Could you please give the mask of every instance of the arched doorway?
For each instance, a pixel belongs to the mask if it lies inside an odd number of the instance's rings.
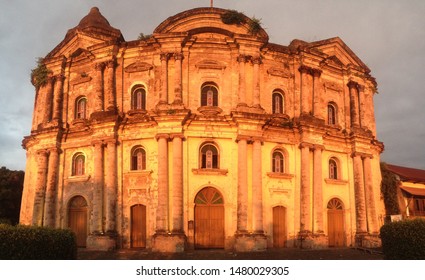
[[[342,201],[336,198],[334,198],[329,201],[327,206],[328,226],[328,231],[329,247],[341,247],[345,246],[344,218],[344,207]]]
[[[138,204],[131,207],[131,247],[134,248],[145,248],[146,246],[146,206],[139,204]]]
[[[286,208],[282,206],[275,206],[277,207],[273,207],[273,247],[278,248],[284,248],[286,244]]]
[[[222,196],[214,187],[206,187],[197,194],[195,198],[195,216],[194,214],[195,222],[194,226],[195,244],[195,248],[201,249],[210,248],[224,248],[224,201]]]
[[[71,230],[76,234],[77,244],[78,247],[86,247],[87,231],[87,201],[81,196],[76,196],[71,199],[69,203],[68,218],[68,225]]]

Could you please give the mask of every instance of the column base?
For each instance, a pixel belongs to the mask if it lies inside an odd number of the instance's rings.
[[[183,233],[156,233],[152,238],[152,251],[155,252],[164,252],[169,253],[184,252],[186,248],[187,240],[187,236]]]
[[[234,250],[237,252],[263,251],[267,249],[267,237],[262,233],[236,233],[235,236]]]
[[[381,240],[378,233],[374,234],[366,233],[356,233],[355,240],[355,245],[356,247],[369,248],[378,248],[382,246]]]
[[[86,248],[89,250],[108,251],[112,251],[116,249],[117,239],[116,241],[117,238],[116,234],[109,234],[105,235],[99,234],[91,234],[87,237]]]
[[[302,249],[320,249],[327,248],[329,243],[328,242],[328,237],[323,233],[313,233],[309,231],[302,231],[298,233],[296,247],[298,247]]]

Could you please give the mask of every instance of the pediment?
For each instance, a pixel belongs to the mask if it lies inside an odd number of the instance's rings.
[[[77,56],[81,54],[81,50],[88,50],[91,46],[99,44],[105,41],[95,38],[91,37],[81,33],[76,32],[73,36],[67,37],[47,55],[46,58],[51,58],[55,57],[64,56],[68,58]]]
[[[124,71],[128,73],[141,72],[152,70],[154,67],[153,65],[145,62],[136,62],[129,65],[124,68]]]
[[[357,68],[360,68],[368,74],[370,70],[355,54],[339,37],[329,39],[310,43],[307,48],[313,48],[318,50],[328,56],[324,61],[325,63],[340,67],[343,66],[353,66]]]
[[[199,69],[220,70],[224,70],[226,67],[226,65],[217,61],[213,60],[203,60],[195,64],[196,68]]]

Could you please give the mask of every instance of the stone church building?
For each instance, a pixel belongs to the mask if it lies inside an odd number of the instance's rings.
[[[126,42],[119,29],[113,28],[97,8],[93,8],[41,62],[39,74],[32,76],[36,91],[31,133],[22,140],[28,155],[20,220],[22,224],[71,229],[76,233],[78,246],[96,249],[145,248],[155,251],[171,252],[203,248],[223,248],[227,250],[248,251],[277,247],[318,248],[332,246],[379,246],[378,231],[383,222],[384,208],[380,196],[380,155],[384,145],[376,139],[373,98],[377,85],[368,68],[339,37],[313,42],[294,40],[287,46],[271,43],[267,34],[258,21],[238,12],[215,8],[199,8],[182,12],[165,20],[148,36]]]

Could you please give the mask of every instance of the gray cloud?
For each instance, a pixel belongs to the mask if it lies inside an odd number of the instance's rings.
[[[425,17],[425,1],[419,0],[402,1],[396,0],[377,1],[363,0],[354,1],[346,0],[287,0],[269,0],[265,1],[251,0],[214,0],[215,6],[242,11],[248,16],[260,18],[270,37],[270,42],[287,45],[295,38],[311,41],[338,36],[369,66],[377,80],[379,93],[375,98],[375,110],[379,140],[384,142],[386,148],[381,159],[396,164],[425,169],[425,145],[423,139],[425,135],[425,94],[422,83],[425,63]],[[34,93],[29,77],[30,71],[35,65],[36,58],[45,55],[63,39],[68,29],[77,25],[93,6],[97,6],[113,26],[121,30],[126,40],[135,40],[139,33],[150,34],[163,20],[181,11],[211,4],[209,0],[126,0],[122,1],[80,0],[73,1],[57,0],[18,0],[12,1],[0,0],[0,164],[15,169],[25,169],[25,151],[20,147],[22,138],[30,133]]]

